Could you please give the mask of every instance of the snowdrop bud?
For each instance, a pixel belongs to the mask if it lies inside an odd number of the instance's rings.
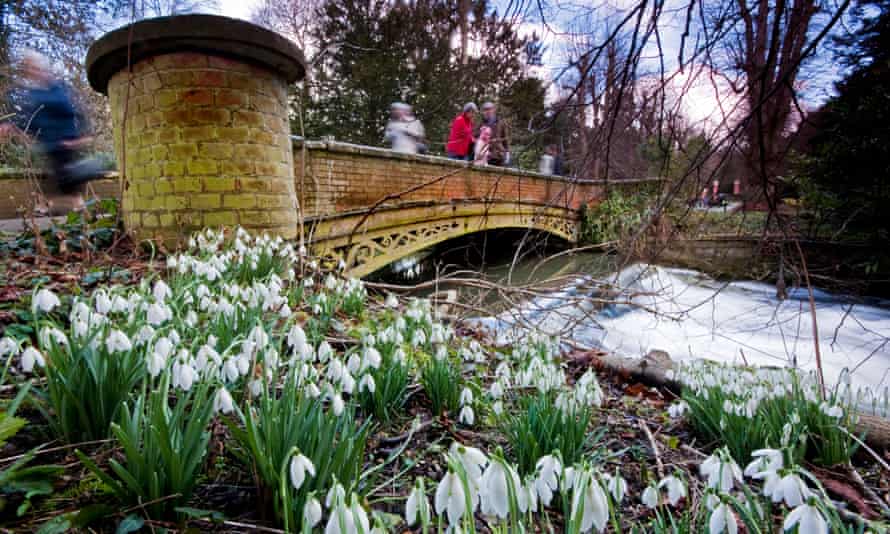
[[[320,502],[313,496],[309,498],[304,506],[303,515],[304,522],[310,527],[315,527],[320,522],[322,515],[322,510]]]
[[[468,426],[472,426],[474,422],[474,413],[472,407],[466,404],[461,410],[459,416],[459,422]]]
[[[332,402],[332,406],[333,412],[335,416],[339,416],[343,413],[345,406],[344,400],[341,395],[338,393],[333,396]]]
[[[61,304],[57,295],[51,291],[46,289],[41,289],[36,293],[32,299],[32,312],[44,312],[48,313]]]
[[[21,359],[21,366],[24,373],[32,373],[35,364],[41,367],[45,366],[45,360],[43,355],[38,350],[31,346],[29,346],[22,352]]]
[[[405,505],[405,518],[408,526],[412,526],[420,519],[423,523],[429,519],[424,516],[429,506],[426,496],[421,492],[419,487],[415,486],[409,495]]]
[[[468,387],[464,387],[459,397],[459,401],[462,406],[472,404],[473,400],[473,393]]]

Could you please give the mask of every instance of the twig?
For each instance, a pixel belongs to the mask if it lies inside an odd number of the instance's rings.
[[[109,443],[113,440],[111,439],[90,441],[66,445],[45,449],[4,458],[0,458],[0,463],[7,463],[15,461],[30,455],[35,456],[48,453],[55,452],[87,445],[93,445]]]
[[[395,436],[383,437],[378,440],[379,444],[384,445],[388,445],[395,444],[410,438],[413,434],[424,430],[432,425],[435,420],[436,419],[432,418],[423,422],[403,433]]]
[[[890,508],[865,482],[854,466],[851,463],[847,466],[852,478],[859,484],[861,488],[868,496],[872,501],[877,503],[881,508],[883,513],[886,517],[890,517]]]
[[[836,427],[846,434],[861,446],[865,450],[890,474],[890,465],[885,461],[876,452],[860,439],[842,426],[839,425]]]
[[[660,478],[665,478],[665,473],[664,466],[660,455],[657,443],[647,424],[642,418],[638,420],[640,426],[646,435],[649,441],[654,454],[658,473]]]

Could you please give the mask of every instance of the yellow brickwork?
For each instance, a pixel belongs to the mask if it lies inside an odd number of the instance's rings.
[[[180,52],[145,59],[134,65],[132,74],[122,71],[113,76],[108,85],[113,122],[116,153],[126,181],[122,205],[125,212],[124,222],[137,238],[159,238],[171,245],[203,226],[243,226],[277,231],[289,238],[297,234],[297,218],[285,81],[272,72],[234,60],[200,53]],[[122,128],[126,130],[126,150],[122,145]]]

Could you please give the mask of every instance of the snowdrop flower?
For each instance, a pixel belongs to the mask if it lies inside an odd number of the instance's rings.
[[[460,462],[467,474],[470,480],[479,480],[483,475],[485,467],[489,462],[485,454],[479,449],[474,447],[461,444],[455,441],[451,446],[450,451]]]
[[[383,305],[387,308],[394,309],[398,307],[398,300],[395,295],[390,293],[387,296]]]
[[[675,418],[682,417],[688,408],[688,404],[684,401],[680,401],[670,405],[667,410],[670,417]]]
[[[792,508],[797,507],[804,503],[811,494],[811,492],[803,480],[796,473],[790,473],[778,479],[773,479],[769,485],[764,484],[764,495],[771,498],[773,503],[777,503],[784,500],[787,506]],[[765,493],[770,490],[769,494]]]
[[[712,510],[709,520],[709,534],[721,534],[725,532],[729,534],[736,534],[738,530],[737,522],[734,514],[731,508],[723,501]],[[810,532],[808,531],[800,531],[803,532]]]
[[[333,349],[327,341],[322,341],[317,350],[318,360],[319,362],[324,363],[330,359],[333,354]]]
[[[68,340],[65,334],[57,328],[53,327],[42,328],[39,334],[39,341],[42,346],[50,345],[53,342],[60,346],[68,344]]]
[[[487,466],[480,482],[481,512],[486,515],[495,515],[503,519],[509,515],[509,498],[508,477],[512,480],[513,491],[519,491],[521,485],[518,475],[501,461],[496,459]]]
[[[366,390],[371,393],[374,393],[376,389],[376,382],[371,374],[364,374],[359,383],[359,391],[364,391]]]
[[[351,506],[348,507],[342,502],[334,507],[331,514],[325,529],[325,534],[362,534],[369,533],[370,528],[370,524],[366,513],[362,507],[358,505],[357,500],[353,497]]]
[[[185,362],[176,361],[173,366],[173,378],[172,382],[174,387],[179,387],[185,391],[189,391],[198,375],[189,363]]]
[[[376,369],[380,367],[382,359],[380,353],[373,347],[368,347],[364,350],[363,361],[362,369],[369,367]]]
[[[752,456],[756,459],[747,465],[744,471],[744,475],[750,477],[757,479],[765,478],[766,474],[772,472],[777,472],[783,468],[783,455],[782,451],[774,449],[761,449],[753,451]]]
[[[148,322],[153,326],[158,326],[167,321],[170,317],[169,309],[162,305],[157,303],[152,303],[148,308],[146,312]]]
[[[742,482],[742,471],[725,450],[718,450],[717,452],[706,459],[700,466],[700,472],[702,476],[707,478],[707,486],[723,493],[729,492],[733,487],[736,481]]]
[[[599,483],[590,474],[580,475],[582,477],[580,487],[576,483],[572,496],[572,516],[576,515],[580,508],[582,515],[580,530],[585,533],[594,528],[599,532],[604,531],[609,515],[608,498]]]
[[[316,398],[320,396],[321,392],[317,386],[313,383],[309,383],[306,388],[306,394],[311,398]]]
[[[230,357],[225,360],[222,369],[222,376],[226,382],[234,382],[239,376],[239,372],[237,363],[235,358]]]
[[[454,473],[449,471],[440,482],[435,493],[435,511],[440,516],[447,513],[448,520],[450,525],[457,525],[460,521],[466,510],[466,503],[465,492],[459,476]]]
[[[310,528],[315,526],[320,522],[322,515],[322,510],[320,502],[312,495],[305,503],[303,511],[303,520]]]
[[[32,312],[36,313],[39,312],[44,312],[48,313],[61,304],[61,303],[57,295],[48,289],[41,289],[32,297]]]
[[[221,412],[225,414],[231,413],[234,409],[234,402],[228,390],[224,387],[220,387],[217,392],[214,398],[214,404],[213,406],[214,412]]]
[[[817,507],[808,503],[795,507],[786,517],[783,523],[783,531],[791,530],[797,525],[799,533],[814,534],[828,534],[829,531],[827,522]]]
[[[333,412],[335,416],[340,416],[345,408],[345,404],[343,399],[341,395],[338,393],[333,396],[332,402],[332,406]]]
[[[607,482],[606,488],[612,496],[616,503],[620,504],[622,501],[627,491],[627,482],[617,473],[613,476],[605,473],[604,477]]]
[[[41,367],[45,367],[45,360],[43,354],[32,346],[28,346],[22,353],[21,358],[21,366],[24,373],[32,373],[35,364]]]
[[[501,415],[503,412],[503,402],[499,400],[492,405],[492,411],[497,415]]]
[[[294,348],[298,348],[306,344],[307,340],[305,332],[299,324],[294,324],[289,331],[287,335],[287,343],[289,347]]]
[[[419,328],[412,334],[411,344],[415,346],[421,346],[426,344],[426,335],[424,329]]]
[[[405,506],[405,519],[408,526],[414,525],[419,519],[423,524],[429,521],[428,512],[429,506],[425,493],[424,495],[419,486],[415,485],[408,497]]]
[[[536,470],[537,476],[534,483],[534,488],[540,498],[541,503],[545,506],[549,506],[555,491],[558,489],[558,477],[562,467],[559,459],[552,455],[547,455],[540,458],[536,463]]]
[[[291,458],[290,466],[289,468],[290,480],[295,490],[299,490],[302,486],[306,478],[307,473],[313,477],[316,475],[315,467],[311,460],[299,452]]]
[[[643,492],[641,496],[641,502],[649,508],[654,509],[658,507],[659,501],[659,495],[658,491],[654,486],[650,485]]]
[[[472,404],[473,400],[473,393],[468,387],[464,387],[460,395],[459,400],[460,404],[463,406],[467,405]]]
[[[499,380],[492,382],[489,390],[489,394],[492,398],[497,399],[501,398],[503,395],[503,388]]]
[[[17,355],[20,350],[18,343],[12,338],[7,336],[7,337],[0,338],[0,357],[8,355]]]
[[[112,301],[104,290],[97,290],[94,295],[95,297],[95,307],[97,312],[104,315],[109,313],[112,308]]]
[[[111,303],[111,308],[110,313],[126,313],[130,311],[130,306],[128,301],[120,295],[113,296]]]
[[[679,501],[687,496],[687,490],[685,485],[682,480],[672,475],[669,475],[660,481],[658,485],[658,489],[666,488],[668,495],[668,500],[672,506],[676,506]]]
[[[155,283],[152,290],[152,294],[156,301],[160,302],[164,302],[170,295],[171,291],[169,287],[164,281],[159,279]]]
[[[191,327],[195,327],[198,322],[198,317],[197,313],[193,310],[189,310],[186,315],[184,321],[187,326]]]
[[[461,410],[459,414],[459,422],[468,426],[472,426],[474,423],[474,413],[472,407],[469,405],[465,405]]]
[[[121,331],[117,329],[113,329],[107,336],[105,341],[106,347],[109,353],[122,352],[129,352],[132,348],[132,344],[127,336]]]
[[[823,413],[824,413],[830,417],[837,418],[842,418],[844,413],[842,407],[837,405],[830,405],[826,402],[823,402],[820,407]]]

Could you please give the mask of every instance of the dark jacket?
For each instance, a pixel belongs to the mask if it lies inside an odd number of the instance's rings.
[[[82,116],[74,105],[68,88],[62,82],[52,82],[49,86],[40,88],[27,88],[21,96],[21,110],[17,112],[16,123],[19,128],[36,139],[48,153],[58,149],[63,141],[76,139],[82,136],[81,131],[84,121]]]

